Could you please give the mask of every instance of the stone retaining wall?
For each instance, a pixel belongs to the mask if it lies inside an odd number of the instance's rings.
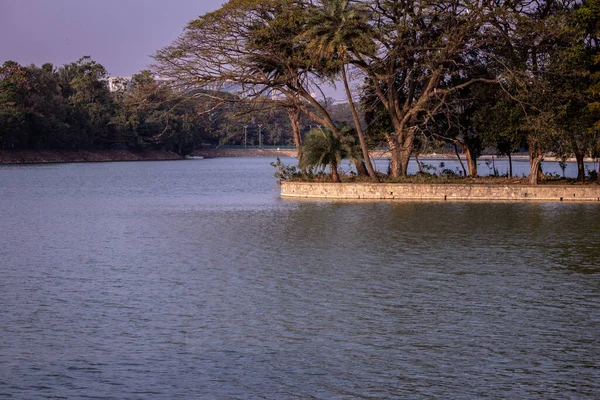
[[[355,199],[374,200],[431,200],[442,201],[446,200],[471,201],[541,201],[600,202],[600,185],[596,184],[582,185],[509,185],[487,184],[407,184],[335,183],[283,182],[281,186],[281,197],[287,198]]]

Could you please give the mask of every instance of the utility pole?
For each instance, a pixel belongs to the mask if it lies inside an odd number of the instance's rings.
[[[244,146],[246,150],[247,148],[247,131],[248,125],[244,125]]]
[[[262,124],[258,124],[259,130],[259,148],[262,149]]]

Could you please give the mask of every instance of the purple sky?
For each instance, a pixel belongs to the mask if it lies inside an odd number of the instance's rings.
[[[189,21],[204,13],[217,9],[226,0],[0,0],[0,65],[8,60],[13,60],[25,65],[32,64],[40,65],[46,62],[51,62],[56,66],[75,61],[85,55],[89,55],[96,61],[104,65],[112,76],[129,76],[148,67],[152,61],[150,57],[157,50],[167,45],[178,36]]]

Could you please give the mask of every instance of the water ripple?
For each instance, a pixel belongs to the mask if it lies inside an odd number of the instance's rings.
[[[0,273],[0,398],[65,398],[166,399],[203,398],[254,399],[397,398],[406,399],[453,398],[595,399],[600,391],[600,309],[597,296],[600,289],[600,206],[589,204],[489,204],[308,202],[280,201],[274,191],[268,159],[221,159],[196,162],[84,164],[0,169],[0,186],[8,190],[0,199]]]

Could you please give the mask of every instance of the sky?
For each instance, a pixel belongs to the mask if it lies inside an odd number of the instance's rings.
[[[103,65],[112,76],[129,76],[149,67],[152,62],[151,55],[161,48],[168,45],[180,35],[188,22],[205,13],[219,8],[226,0],[0,0],[0,65],[9,60],[15,61],[23,65],[51,63],[57,66],[76,61],[86,55]]]

